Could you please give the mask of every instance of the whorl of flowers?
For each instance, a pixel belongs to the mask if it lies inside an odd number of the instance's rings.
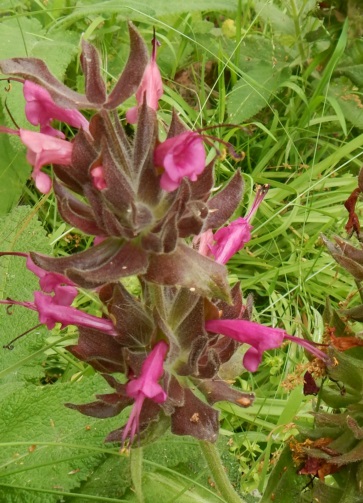
[[[88,363],[103,375],[114,392],[97,396],[97,401],[83,405],[66,404],[84,414],[101,418],[118,415],[127,405],[133,405],[129,421],[107,437],[109,441],[131,442],[137,434],[146,439],[157,423],[159,432],[170,426],[172,433],[215,442],[219,430],[218,413],[212,404],[225,399],[246,408],[253,402],[253,395],[233,388],[219,377],[219,368],[230,360],[239,345],[245,343],[250,346],[244,358],[245,369],[255,372],[265,350],[279,347],[286,340],[295,340],[321,359],[327,356],[308,342],[287,335],[283,330],[267,328],[250,321],[252,301],[243,304],[239,283],[230,290],[225,262],[250,239],[249,216],[224,227],[239,205],[242,197],[242,177],[238,170],[224,189],[212,196],[214,178],[213,161],[207,165],[205,149],[201,134],[186,129],[174,112],[165,142],[159,142],[157,115],[158,101],[162,94],[161,76],[156,63],[156,40],[153,41],[153,54],[150,61],[146,46],[134,26],[130,24],[130,55],[123,72],[109,94],[101,74],[99,55],[93,46],[83,40],[81,62],[85,78],[85,95],[73,91],[57,80],[41,60],[33,58],[16,58],[0,62],[0,70],[10,78],[23,81],[27,117],[30,123],[39,127],[39,132],[1,127],[0,132],[16,134],[28,149],[27,158],[33,169],[33,178],[40,192],[48,192],[53,187],[60,215],[68,224],[95,238],[95,244],[85,251],[61,258],[49,257],[32,251],[28,254],[13,253],[27,258],[27,267],[40,278],[40,291],[34,292],[34,301],[2,300],[3,304],[19,305],[39,312],[39,321],[51,329],[58,321],[62,326],[77,325],[79,332],[78,344],[66,348],[76,357]],[[87,314],[71,306],[79,288],[96,290],[104,307],[105,317],[101,318]],[[137,105],[127,115],[130,122],[137,122],[133,139],[127,136],[116,108],[136,93]],[[134,298],[119,280],[129,275],[138,275],[142,291],[141,298]],[[68,139],[51,124],[53,120],[62,121],[78,129],[73,139]],[[205,250],[193,248],[192,241],[201,243],[206,236],[212,239]],[[127,384],[121,384],[112,374],[121,372],[127,377]],[[53,163],[53,182],[42,167]],[[86,109],[92,112],[89,122],[79,111]]]

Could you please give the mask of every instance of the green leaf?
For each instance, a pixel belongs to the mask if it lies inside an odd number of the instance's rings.
[[[236,83],[228,97],[227,107],[230,122],[239,124],[252,117],[268,105],[272,95],[277,91],[278,86],[284,82],[288,78],[289,72],[287,69],[280,70],[272,67],[272,63],[268,63],[263,61],[258,61],[250,67],[249,71],[239,80]]]
[[[196,2],[193,0],[186,0],[182,2],[175,0],[171,0],[167,2],[164,0],[153,0],[153,2],[147,4],[139,0],[125,0],[93,1],[88,0],[86,4],[83,5],[79,3],[72,13],[64,18],[54,26],[69,26],[79,20],[84,20],[100,13],[105,16],[113,14],[121,15],[132,20],[139,20],[148,21],[156,17],[186,13],[204,11],[237,11],[237,0],[229,0],[227,4],[224,0],[200,0]]]
[[[63,403],[67,401],[88,402],[94,393],[107,391],[108,386],[99,376],[74,383],[59,383],[42,387],[29,386],[0,398],[0,405],[2,412],[0,419],[0,502],[11,503],[17,498],[23,503],[48,503],[57,502],[63,491],[70,491],[79,486],[81,482],[89,478],[103,459],[102,455],[111,449],[103,447],[103,441],[108,432],[121,424],[125,418],[121,416],[101,421],[80,414],[64,407]],[[33,490],[29,493],[23,490],[24,486]],[[51,493],[60,491],[58,496]],[[9,485],[13,488],[10,492]]]
[[[179,477],[177,473],[154,472],[144,474],[145,482],[144,492],[146,499],[146,501],[151,503],[157,501],[161,503],[167,503],[172,501],[176,501],[179,503],[221,503],[222,500],[216,495],[214,496],[202,487],[196,487],[192,478],[190,479],[189,484],[184,479]]]
[[[357,92],[353,90],[351,85],[348,85],[340,80],[333,81],[329,89],[329,93],[334,97],[335,97],[339,104],[347,121],[348,121],[356,127],[363,130],[363,104],[361,100],[360,96]]]
[[[78,46],[79,38],[75,33],[62,31],[55,31],[50,35],[46,33],[39,21],[34,18],[21,17],[19,21],[15,19],[11,19],[1,22],[1,28],[0,49],[1,59],[5,59],[17,57],[34,57],[43,59],[52,72],[60,79],[64,76],[66,68],[78,52]]]
[[[130,461],[129,457],[125,457],[109,456],[102,462],[98,466],[94,471],[89,479],[87,479],[77,491],[77,495],[85,494],[84,498],[79,496],[75,497],[70,497],[65,500],[68,503],[89,503],[89,496],[93,496],[101,498],[120,498],[124,497],[125,493],[130,490],[131,482]]]
[[[223,502],[209,483],[209,473],[206,463],[196,440],[190,437],[177,437],[169,433],[156,442],[144,448],[143,473],[143,492],[147,502],[169,503],[173,501],[185,503],[194,502],[207,503],[219,503]],[[129,458],[123,458],[109,457],[96,469],[91,478],[85,482],[76,493],[85,495],[84,499],[79,497],[66,499],[66,503],[89,503],[88,496],[111,498],[124,498],[128,501],[136,501],[134,492],[131,485]],[[230,472],[235,470],[238,478],[238,461],[227,451],[223,462]]]
[[[26,181],[31,171],[30,166],[26,161],[24,149],[16,149],[14,148],[6,135],[0,133],[0,150],[1,154],[0,159],[0,216],[9,212],[13,206],[17,203],[20,198]],[[0,122],[3,116],[0,112]]]
[[[258,15],[265,23],[270,23],[275,31],[279,33],[290,35],[291,37],[295,36],[295,30],[294,23],[293,19],[277,6],[270,3],[267,4],[266,1],[255,0],[255,8]]]
[[[17,341],[12,351],[0,347],[0,383],[7,386],[9,382],[29,380],[38,382],[43,375],[43,370],[39,365],[45,357],[42,348],[44,344],[44,336],[49,332],[42,327]],[[34,249],[44,252],[50,252],[50,247],[44,231],[32,210],[25,206],[14,209],[10,214],[0,220],[0,251],[18,251],[25,252]],[[0,260],[0,298],[9,297],[16,300],[23,301],[33,300],[33,293],[39,286],[38,278],[32,273],[26,269],[25,258],[2,256]],[[4,306],[0,306],[2,315],[0,319],[0,329],[2,344],[7,344],[14,338],[39,323],[37,314],[18,305],[8,309]]]
[[[363,87],[363,64],[358,64],[354,65],[342,67],[339,67],[335,73],[338,75],[343,75],[350,79],[355,85],[359,87]]]

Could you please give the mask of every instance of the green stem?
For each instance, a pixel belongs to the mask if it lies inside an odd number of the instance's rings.
[[[138,503],[144,503],[144,498],[142,488],[142,473],[143,455],[143,451],[141,447],[139,448],[132,448],[130,452],[130,461],[131,477],[134,489],[137,499]]]
[[[236,492],[231,483],[226,473],[217,449],[215,445],[206,441],[200,441],[199,444],[212,475],[217,489],[226,502],[227,503],[245,503]]]
[[[290,5],[291,3],[291,7],[295,31],[297,39],[297,43],[301,60],[301,68],[303,68],[304,63],[306,59],[305,57],[305,53],[303,44],[302,39],[302,35],[300,27],[300,22],[299,14],[296,7],[295,0],[291,0]]]

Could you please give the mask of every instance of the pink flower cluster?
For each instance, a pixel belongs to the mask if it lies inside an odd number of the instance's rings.
[[[89,124],[82,114],[76,110],[62,108],[57,105],[50,96],[49,92],[33,82],[25,80],[23,88],[24,96],[26,101],[25,110],[26,117],[31,124],[35,126],[40,126],[40,132],[37,132],[24,129],[15,130],[3,127],[0,127],[0,132],[18,135],[23,143],[27,148],[27,160],[33,167],[32,177],[38,190],[43,193],[48,193],[51,189],[52,184],[49,176],[40,170],[44,166],[53,163],[66,166],[71,164],[72,154],[72,144],[68,141],[64,140],[65,136],[62,132],[55,129],[50,125],[53,119],[65,122],[74,127],[81,128],[88,131]]]
[[[111,321],[85,313],[71,306],[78,293],[75,284],[62,274],[45,271],[34,263],[29,254],[18,252],[1,252],[0,256],[10,255],[26,257],[26,267],[38,277],[40,286],[42,291],[34,291],[34,302],[21,302],[10,299],[4,300],[0,300],[0,304],[13,305],[19,305],[32,310],[38,312],[40,323],[46,325],[49,330],[53,329],[57,323],[61,323],[61,328],[71,325],[92,328],[103,331],[112,335],[116,335],[115,329]]]

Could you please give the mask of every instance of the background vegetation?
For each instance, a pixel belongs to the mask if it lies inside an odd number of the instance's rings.
[[[161,44],[157,58],[165,84],[165,93],[160,102],[162,120],[168,121],[173,107],[191,128],[216,125],[215,134],[247,154],[240,164],[227,156],[217,164],[218,183],[225,183],[239,166],[244,174],[245,194],[237,216],[244,215],[252,201],[254,185],[269,183],[271,188],[254,221],[253,240],[228,263],[231,283],[241,280],[245,295],[253,293],[255,304],[254,320],[283,327],[286,331],[321,343],[324,332],[323,310],[328,296],[333,306],[353,307],[360,301],[354,281],[335,264],[320,236],[343,232],[348,216],[343,204],[355,187],[363,150],[363,42],[361,36],[363,13],[358,1],[340,2],[307,0],[163,0],[143,1],[4,0],[0,8],[0,59],[26,55],[44,59],[53,73],[79,92],[84,84],[79,65],[81,36],[94,43],[103,56],[104,75],[112,85],[128,56],[127,20],[131,19],[150,43],[154,26]],[[117,447],[104,447],[103,438],[110,429],[119,427],[125,416],[99,422],[64,408],[63,402],[86,402],[107,387],[91,368],[73,358],[63,349],[77,337],[72,329],[50,333],[42,328],[17,342],[13,351],[0,350],[0,501],[21,503],[135,501],[127,459],[119,456]],[[266,491],[269,474],[287,439],[297,433],[297,426],[309,427],[313,420],[310,413],[316,406],[316,398],[302,395],[302,378],[306,360],[299,348],[289,347],[282,351],[270,352],[256,374],[242,373],[235,385],[256,392],[256,403],[248,410],[221,403],[221,447],[233,481],[249,501],[270,501],[275,491],[273,483]],[[60,220],[53,195],[40,196],[28,179],[30,171],[23,150],[14,138],[0,135],[0,233],[2,250],[34,250],[61,255],[90,246],[91,238],[81,235]],[[157,497],[162,502],[222,501],[215,492],[193,440],[167,437],[147,449],[144,479],[147,502]],[[33,276],[19,267],[19,258],[1,258],[0,294],[4,297],[30,299],[36,285]],[[20,85],[1,83],[0,123],[14,128],[4,102],[20,127],[26,124]],[[0,329],[3,345],[38,322],[33,314],[14,309],[9,316],[1,316]],[[294,476],[292,491],[276,501],[311,501],[307,476]],[[79,306],[97,314],[97,301],[85,295],[79,298]],[[130,99],[120,111],[121,116],[133,103]],[[236,125],[232,127],[217,126],[225,123]],[[297,474],[290,461],[291,474]]]

